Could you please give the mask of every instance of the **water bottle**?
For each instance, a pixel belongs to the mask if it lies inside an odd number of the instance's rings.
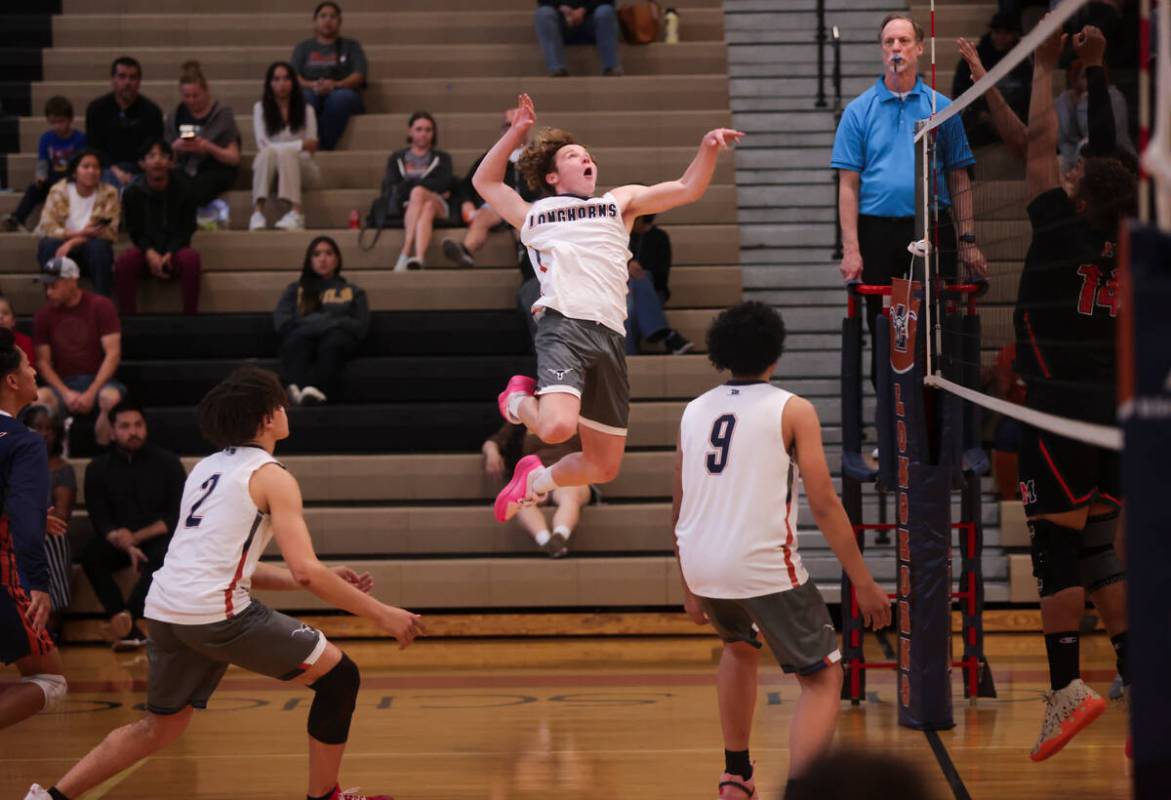
[[[348,223],[348,228],[351,230],[356,230],[360,229],[360,214],[357,209],[353,209],[350,213]]]
[[[679,44],[679,13],[673,8],[668,8],[664,14],[666,31],[665,36],[665,44]]]

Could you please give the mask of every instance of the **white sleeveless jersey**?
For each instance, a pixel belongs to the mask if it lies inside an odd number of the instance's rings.
[[[687,405],[682,418],[680,435],[683,495],[676,535],[683,574],[689,588],[699,596],[720,599],[740,599],[776,593],[802,585],[809,578],[797,552],[798,470],[782,440],[782,413],[792,394],[765,382],[731,382],[708,391]]]
[[[175,624],[208,624],[232,618],[250,605],[250,582],[257,563],[272,537],[269,517],[258,510],[249,493],[250,479],[257,469],[269,463],[279,463],[271,454],[256,445],[224,449],[200,461],[187,478],[182,498],[178,527],[169,546],[163,565],[155,574],[145,603],[145,617]]]
[[[570,318],[600,323],[625,336],[626,304],[630,235],[622,218],[622,209],[612,194],[608,192],[601,197],[585,198],[574,195],[561,195],[543,198],[533,203],[520,232],[521,241],[528,249],[530,260],[540,284],[541,295],[532,308],[550,308]]]

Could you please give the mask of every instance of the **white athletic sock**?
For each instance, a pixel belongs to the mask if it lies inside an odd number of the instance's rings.
[[[571,537],[572,531],[568,526],[563,525],[559,525],[554,528],[554,532],[561,535],[567,540]]]
[[[518,413],[520,404],[527,395],[519,392],[514,392],[509,397],[506,404],[508,413],[513,419],[519,419]]]
[[[543,530],[534,535],[535,541],[537,545],[542,547],[550,541],[551,535],[548,530]]]
[[[559,488],[558,484],[554,480],[552,476],[552,467],[546,467],[535,473],[532,481],[530,485],[535,494],[545,494]]]

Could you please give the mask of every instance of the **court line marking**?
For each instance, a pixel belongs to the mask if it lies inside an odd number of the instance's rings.
[[[960,775],[937,731],[929,730],[924,732],[944,776],[952,790],[955,800],[971,800],[971,796],[968,792]]]
[[[151,757],[147,757],[112,777],[88,792],[86,795],[86,800],[97,800],[103,797],[133,774],[152,760]]]

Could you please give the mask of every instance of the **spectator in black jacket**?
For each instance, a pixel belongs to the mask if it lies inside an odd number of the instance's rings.
[[[395,271],[424,268],[424,255],[429,245],[436,218],[450,223],[452,216],[452,192],[454,185],[452,160],[449,154],[437,148],[438,138],[438,127],[432,115],[425,111],[416,111],[409,118],[407,139],[409,146],[393,153],[388,160],[384,192],[398,208],[390,209],[402,215],[405,236],[402,249],[394,267]]]
[[[1003,57],[1020,42],[1020,26],[1018,17],[998,11],[991,19],[988,32],[983,35],[975,49],[986,71],[995,67]],[[1033,70],[1027,58],[997,83],[996,87],[1013,112],[1021,119],[1027,118]],[[963,112],[963,121],[971,146],[979,146],[993,143],[999,140],[989,104],[985,98],[980,98]],[[955,70],[951,98],[959,98],[975,81],[967,59],[962,57]]]
[[[201,264],[200,254],[189,245],[196,226],[196,203],[184,174],[174,169],[172,148],[164,138],[149,143],[142,159],[144,175],[123,193],[123,225],[134,245],[120,254],[115,264],[115,291],[121,314],[136,314],[138,281],[147,273],[161,280],[169,280],[178,276],[181,285],[184,314],[197,314],[200,286]]]
[[[569,76],[564,50],[564,44],[596,44],[605,76],[619,76],[623,74],[618,53],[618,18],[613,0],[539,0],[534,17],[534,25],[549,75],[555,77]]]
[[[139,93],[142,76],[141,64],[133,57],[121,56],[113,61],[111,68],[111,84],[113,91],[90,102],[86,110],[86,134],[89,146],[101,152],[107,168],[103,176],[105,180],[121,189],[127,186],[141,171],[139,155],[148,142],[163,137],[163,117],[160,107]]]
[[[290,398],[295,405],[314,405],[327,402],[327,394],[336,394],[337,380],[346,363],[366,336],[369,328],[370,314],[365,291],[341,277],[342,259],[338,244],[329,236],[320,236],[311,241],[306,251],[300,278],[285,289],[274,312],[274,325],[281,338],[280,359]]]
[[[627,354],[638,354],[640,341],[656,344],[662,342],[668,352],[674,355],[681,355],[693,350],[693,344],[669,325],[663,309],[670,295],[668,281],[671,265],[671,247],[668,235],[654,224],[655,215],[644,215],[634,220],[629,246],[632,256],[628,263],[627,328]]]
[[[148,427],[142,408],[133,401],[125,399],[109,411],[109,417],[113,430],[114,448],[92,460],[85,473],[85,502],[95,534],[85,547],[81,559],[84,570],[108,617],[108,640],[118,649],[133,649],[145,645],[146,637],[137,624],[143,617],[144,604],[155,571],[162,566],[170,540],[177,526],[186,475],[183,465],[175,454],[148,442]],[[138,573],[138,579],[127,601],[114,578],[114,573],[129,566]]]

